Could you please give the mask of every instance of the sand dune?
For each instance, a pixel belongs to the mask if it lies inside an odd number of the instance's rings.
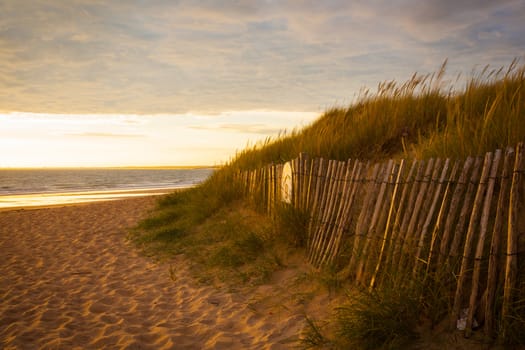
[[[251,296],[226,292],[210,286],[198,286],[191,277],[187,265],[182,258],[161,264],[139,254],[136,248],[125,239],[128,229],[144,216],[154,203],[155,198],[145,197],[108,202],[63,207],[0,212],[0,347],[6,349],[115,349],[285,349],[293,347],[288,340],[298,333],[303,324],[303,318],[296,310],[262,311]],[[264,295],[265,291],[262,286],[258,291]]]

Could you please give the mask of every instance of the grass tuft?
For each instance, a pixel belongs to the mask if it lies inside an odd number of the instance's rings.
[[[306,322],[299,339],[298,346],[302,349],[315,349],[330,348],[332,344],[331,343],[328,338],[324,335],[320,325],[313,318],[306,317],[305,320]]]
[[[276,210],[275,221],[276,230],[279,234],[280,238],[292,246],[298,248],[304,248],[306,244],[308,231],[308,227],[310,219],[310,214],[306,211],[295,207],[287,203],[282,202],[277,204]]]
[[[348,301],[336,309],[336,329],[337,341],[340,348],[360,347],[366,349],[402,349],[416,339],[417,335],[415,328],[419,319],[419,307],[418,298],[409,291],[402,288],[391,287],[372,291],[362,290],[348,296]]]

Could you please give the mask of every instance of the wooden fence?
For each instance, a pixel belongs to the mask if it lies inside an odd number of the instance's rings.
[[[306,252],[308,260],[315,268],[337,263],[343,276],[358,284],[373,288],[392,281],[392,276],[397,276],[395,283],[411,283],[428,280],[436,282],[450,294],[451,324],[455,326],[462,313],[467,313],[464,328],[468,337],[477,324],[484,323],[484,331],[490,336],[513,311],[514,300],[525,287],[525,276],[522,259],[525,246],[525,173],[524,146],[521,142],[515,149],[499,150],[480,157],[457,161],[438,159],[373,163],[356,160],[340,161],[320,159],[310,159],[304,154],[291,161],[292,181],[291,205],[310,214]],[[270,215],[274,215],[276,206],[281,202],[281,188],[283,165],[271,165],[261,169],[238,174],[247,194]]]

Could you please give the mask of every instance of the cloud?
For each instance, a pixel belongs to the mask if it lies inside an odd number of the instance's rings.
[[[453,0],[439,1],[434,0],[423,2],[411,3],[406,6],[392,10],[398,19],[401,26],[412,36],[422,41],[429,42],[451,38],[462,39],[468,39],[471,33],[481,31],[487,26],[503,25],[507,26],[513,21],[524,18],[525,8],[523,1],[507,0],[495,2],[487,0],[451,1]]]
[[[223,124],[216,126],[210,126],[198,125],[190,126],[191,129],[202,130],[211,130],[218,131],[216,130],[224,131],[240,133],[255,134],[267,135],[272,134],[276,134],[283,130],[282,129],[263,124]]]
[[[70,133],[64,134],[64,136],[83,137],[88,137],[93,138],[91,137],[100,138],[132,138],[143,137],[146,135],[136,134],[126,134],[114,133],[92,132],[85,132],[81,133]]]
[[[67,2],[19,0],[0,2],[0,111],[25,111],[59,113],[125,113],[138,114],[202,112],[217,113],[224,110],[259,109],[315,111],[349,101],[362,85],[373,86],[379,81],[389,79],[406,79],[415,71],[433,71],[448,57],[452,69],[469,72],[475,64],[505,65],[525,51],[525,3],[521,0],[490,1],[486,0],[445,1],[373,0],[368,2],[335,0],[321,2],[311,0],[293,1],[247,0],[242,2],[169,0],[139,2],[72,0]]]
[[[93,126],[97,126],[105,128],[116,126],[122,127],[141,126],[148,123],[148,119],[141,115],[133,115],[129,114],[125,115],[115,114],[63,114],[41,113],[13,112],[12,113],[0,114],[0,118],[10,122],[27,123],[37,125],[41,124],[54,125],[58,124],[63,125],[73,125],[85,127]]]

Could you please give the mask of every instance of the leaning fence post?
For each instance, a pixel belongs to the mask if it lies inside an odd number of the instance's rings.
[[[469,308],[465,331],[465,336],[470,338],[473,323],[479,288],[479,282],[481,270],[481,260],[483,256],[483,252],[485,243],[485,239],[487,231],[491,205],[497,172],[499,168],[499,164],[501,156],[501,150],[497,150],[494,157],[490,174],[482,211],[480,226],[480,232],[476,248],[471,293],[469,303]]]
[[[503,329],[502,336],[504,339],[506,337],[510,320],[511,308],[517,282],[518,268],[518,210],[520,205],[519,198],[523,194],[523,190],[520,185],[524,176],[525,168],[523,161],[524,143],[519,143],[516,149],[516,156],[514,166],[510,196],[508,219],[508,234],[507,243],[505,279],[502,312]]]
[[[510,178],[510,174],[513,167],[512,163],[514,159],[514,149],[509,148],[506,152],[501,177],[496,216],[494,224],[490,249],[487,282],[487,295],[485,307],[485,323],[484,327],[485,333],[490,339],[493,336],[495,325],[494,317],[495,311],[494,309],[499,278],[497,277],[502,269],[500,266],[501,262],[500,258],[501,256],[500,248],[503,234],[504,234],[505,217],[508,211],[508,207]]]
[[[404,160],[401,160],[399,167],[397,169],[397,174],[393,191],[390,204],[386,223],[382,241],[379,255],[376,266],[371,279],[369,288],[373,290],[375,283],[380,267],[381,263],[384,253],[385,247],[387,240],[390,227],[390,224],[396,202],[395,201],[401,176],[403,169],[404,164]],[[394,168],[392,168],[392,177],[394,174]]]
[[[477,189],[475,198],[472,209],[468,227],[465,239],[465,244],[463,250],[463,254],[461,258],[461,265],[455,295],[452,313],[452,323],[454,328],[456,328],[458,316],[460,315],[460,312],[463,301],[463,297],[466,281],[467,283],[467,275],[470,271],[469,267],[469,263],[471,259],[471,251],[474,238],[475,230],[483,199],[487,185],[487,181],[492,161],[492,153],[488,152],[485,156],[482,172]]]

